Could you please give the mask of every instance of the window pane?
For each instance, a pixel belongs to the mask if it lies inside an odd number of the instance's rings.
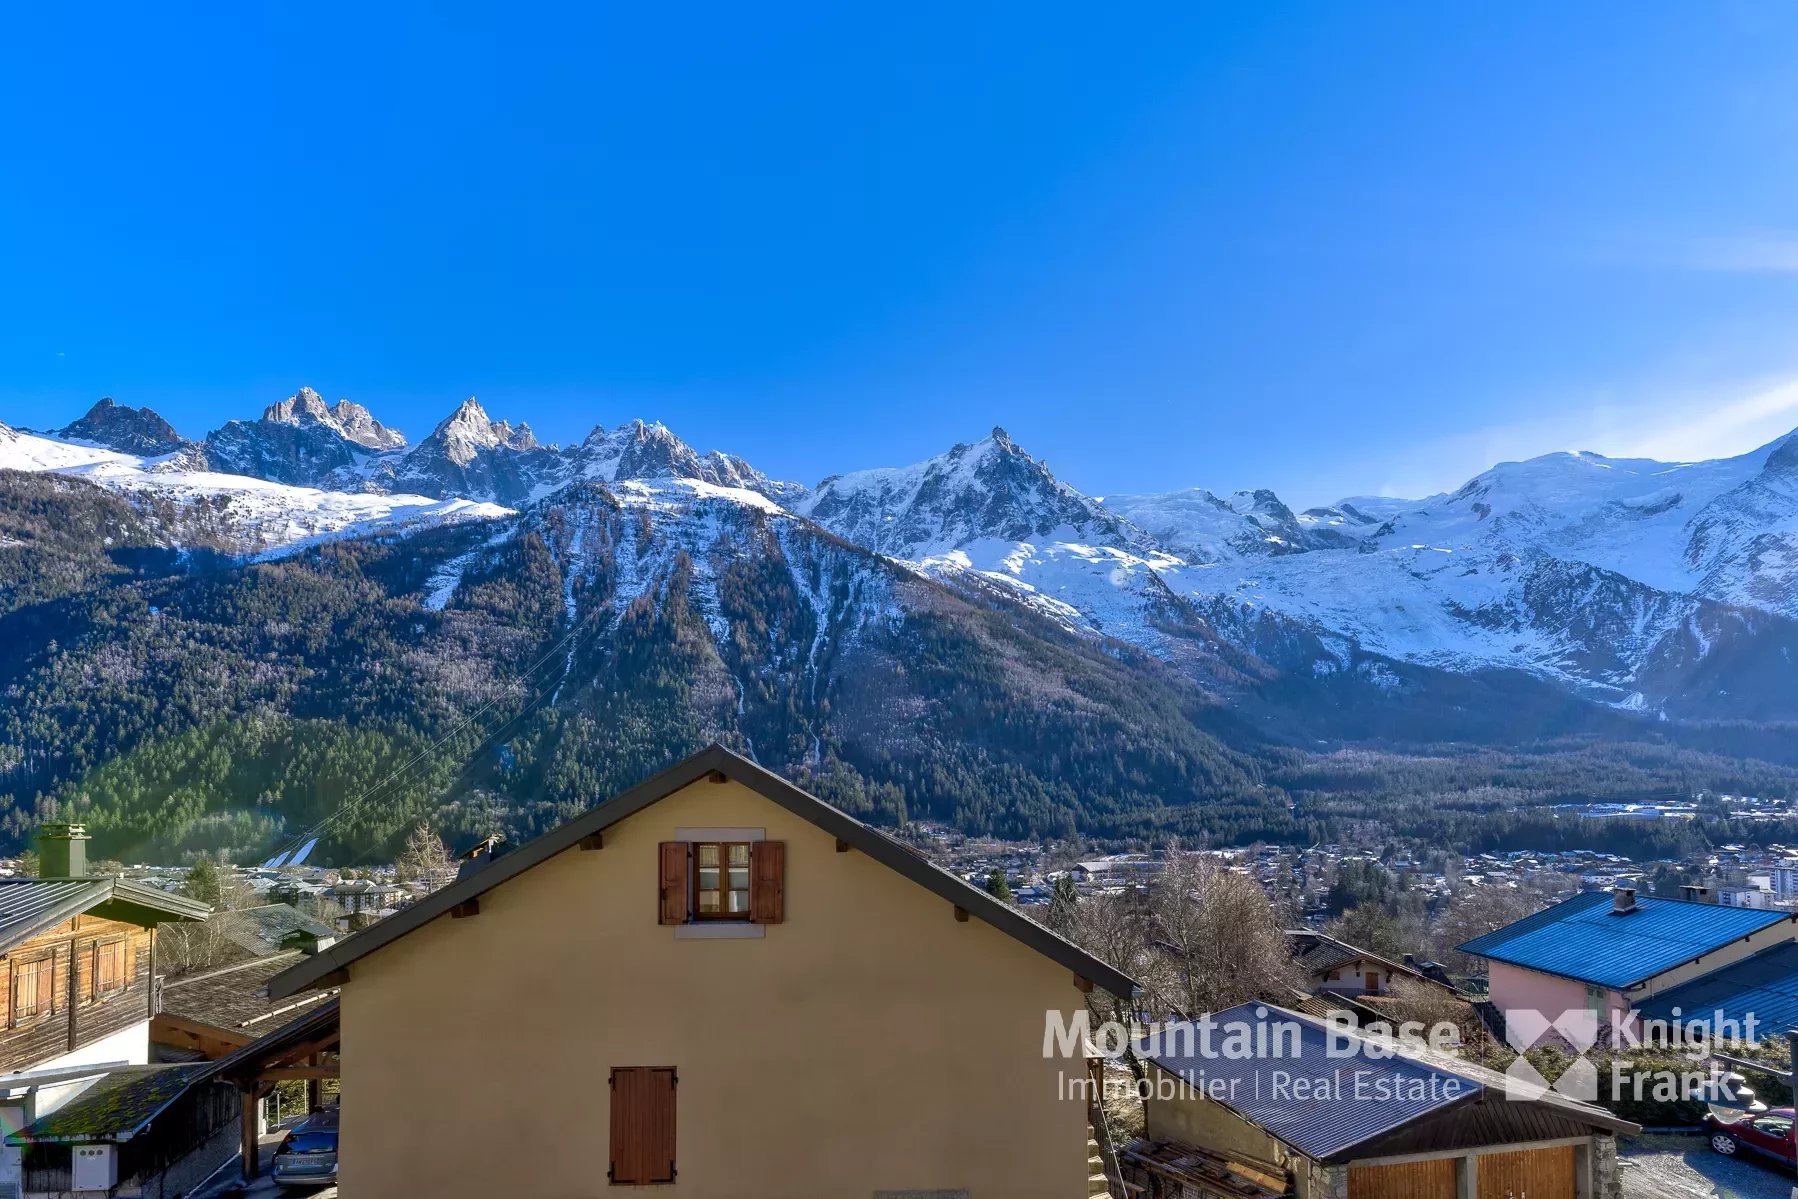
[[[698,897],[699,911],[703,914],[716,914],[719,910],[719,894],[716,890],[709,892],[701,892]]]
[[[715,890],[719,888],[719,876],[720,872],[718,866],[701,867],[698,872],[698,885],[701,890]]]
[[[749,862],[749,846],[745,844],[734,844],[729,847],[729,860],[731,865],[747,867]]]
[[[728,892],[730,905],[729,911],[733,913],[744,913],[749,911],[748,890],[732,890]]]
[[[749,885],[749,872],[747,867],[739,867],[733,866],[729,872],[729,884],[732,889],[747,889]]]
[[[697,858],[700,865],[717,866],[719,861],[719,846],[715,844],[708,844],[702,843],[697,846]]]

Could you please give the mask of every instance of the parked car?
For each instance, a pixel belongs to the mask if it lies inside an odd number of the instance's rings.
[[[1794,1109],[1780,1108],[1730,1119],[1721,1118],[1712,1113],[1705,1118],[1710,1146],[1719,1154],[1732,1155],[1744,1150],[1790,1167],[1798,1165],[1798,1142],[1794,1130]]]
[[[274,1155],[271,1176],[276,1183],[287,1187],[335,1185],[337,1178],[339,1131],[339,1108],[332,1106],[315,1110],[292,1129],[279,1145]]]

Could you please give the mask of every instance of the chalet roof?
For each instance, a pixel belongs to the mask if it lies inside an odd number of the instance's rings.
[[[1483,1099],[1507,1100],[1507,1080],[1503,1075],[1447,1054],[1408,1044],[1394,1049],[1349,1030],[1272,1005],[1247,1003],[1209,1017],[1218,1031],[1238,1023],[1267,1034],[1258,1044],[1285,1046],[1269,1026],[1288,1023],[1297,1027],[1298,1052],[1235,1057],[1219,1052],[1206,1054],[1198,1037],[1188,1044],[1167,1036],[1159,1046],[1140,1041],[1137,1050],[1158,1066],[1204,1089],[1204,1093],[1313,1161],[1334,1162],[1365,1155],[1361,1150],[1425,1119]],[[1616,1132],[1639,1132],[1639,1127],[1600,1108],[1547,1091],[1516,1102],[1531,1104],[1564,1121]]]
[[[131,1065],[112,1069],[74,1099],[5,1139],[10,1144],[128,1141],[190,1086],[210,1073],[208,1065]]]
[[[479,870],[271,978],[270,995],[280,997],[318,986],[322,979],[451,910],[716,771],[722,773],[1039,953],[1114,994],[1129,996],[1138,988],[1133,979],[977,887],[939,867],[904,844],[850,816],[717,743],[509,853],[499,856]]]
[[[305,1008],[330,996],[336,991],[322,991],[272,1000],[267,994],[267,983],[271,978],[303,960],[306,955],[297,949],[168,980],[163,985],[161,1009],[170,1015],[215,1028],[257,1036],[297,1016]]]
[[[317,938],[334,938],[339,934],[332,926],[314,918],[288,903],[271,903],[220,914],[224,918],[221,927],[225,937],[246,951],[262,957],[281,952],[283,939],[290,933],[303,932]]]
[[[76,878],[0,878],[0,950],[10,948],[61,924],[73,916],[88,912],[146,926],[161,922],[204,919],[211,909],[203,903],[108,876]]]
[[[1784,921],[1798,921],[1798,915],[1777,911],[1738,908],[1645,896],[1636,898],[1634,911],[1616,913],[1611,893],[1582,892],[1535,914],[1460,945],[1461,951],[1496,961],[1606,987],[1625,988],[1701,957],[1741,938]]]
[[[1324,933],[1305,929],[1287,931],[1286,937],[1296,960],[1306,971],[1313,972],[1332,970],[1345,963],[1362,960],[1377,962],[1393,970],[1424,979],[1422,972],[1415,967],[1394,961],[1377,953],[1356,947]]]

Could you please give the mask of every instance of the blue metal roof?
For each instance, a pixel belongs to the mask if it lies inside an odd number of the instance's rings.
[[[1634,912],[1615,914],[1610,892],[1583,892],[1535,914],[1460,945],[1462,952],[1602,986],[1623,988],[1714,951],[1748,935],[1783,921],[1798,919],[1786,913],[1639,896]]]
[[[1747,1030],[1748,1017],[1755,1019],[1752,1036],[1756,1039],[1782,1035],[1798,1026],[1798,943],[1785,942],[1673,988],[1634,1006],[1643,1019],[1701,1021],[1714,1028],[1719,1015]]]
[[[1454,1069],[1429,1064],[1406,1052],[1377,1057],[1363,1038],[1286,1010],[1250,1003],[1213,1015],[1212,1053],[1195,1034],[1190,1045],[1165,1035],[1157,1053],[1150,1041],[1138,1042],[1137,1051],[1308,1157],[1321,1161],[1426,1115],[1474,1098],[1485,1090],[1476,1068]],[[1269,1042],[1286,1052],[1232,1059],[1222,1051],[1231,1024],[1268,1030]],[[1297,1052],[1293,1051],[1284,1028],[1296,1026]]]

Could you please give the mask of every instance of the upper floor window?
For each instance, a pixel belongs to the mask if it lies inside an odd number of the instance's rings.
[[[663,924],[731,921],[770,925],[784,921],[786,845],[777,841],[694,841],[661,842],[658,889],[659,921]]]
[[[19,1024],[50,1013],[54,1010],[55,957],[53,953],[26,960],[12,962],[11,1012],[12,1023]]]
[[[732,919],[747,920],[750,916],[750,843],[701,843],[693,844],[694,880],[694,916],[698,919]]]
[[[94,997],[102,997],[122,991],[128,986],[131,966],[128,951],[128,941],[121,939],[96,943],[93,948],[93,960],[91,972],[91,991]]]

